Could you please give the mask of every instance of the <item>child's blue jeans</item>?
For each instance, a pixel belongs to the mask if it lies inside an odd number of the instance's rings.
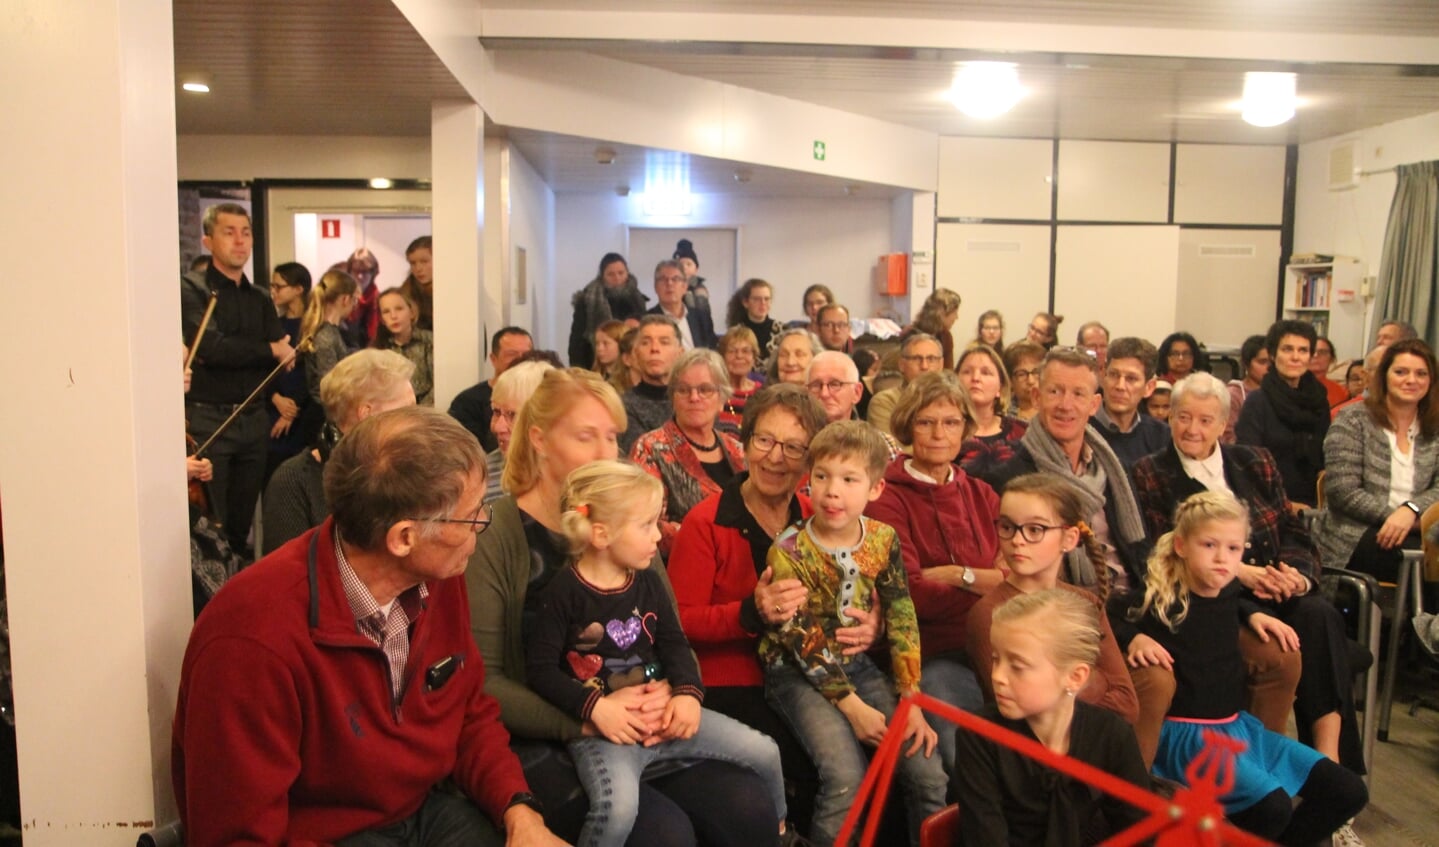
[[[581,783],[589,796],[589,809],[578,843],[579,847],[622,847],[629,837],[637,814],[642,774],[650,764],[662,761],[691,760],[719,760],[750,769],[764,781],[773,798],[778,819],[783,822],[787,814],[779,750],[771,738],[725,715],[704,708],[698,731],[691,738],[665,741],[651,747],[615,744],[602,737],[588,737],[569,742],[568,747]]]
[[[869,764],[869,751],[861,744],[844,714],[815,688],[798,668],[788,663],[766,668],[766,698],[791,727],[818,769],[820,784],[809,838],[816,844],[834,844]],[[945,806],[947,779],[938,754],[926,757],[922,751],[911,756],[901,755],[896,770],[900,787],[904,791],[911,843],[917,845],[920,822]],[[867,704],[891,719],[898,704],[892,681],[864,654],[850,658],[844,668],[857,695]]]

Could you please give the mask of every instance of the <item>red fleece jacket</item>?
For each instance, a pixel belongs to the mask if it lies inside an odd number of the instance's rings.
[[[484,667],[471,635],[464,577],[428,583],[429,596],[413,624],[404,690],[398,706],[392,706],[385,654],[358,631],[341,583],[333,543],[333,520],[293,540],[231,580],[207,606],[195,625],[186,651],[173,730],[173,784],[190,847],[243,844],[321,844],[400,820],[416,812],[433,786],[449,775],[497,825],[512,795],[529,790],[518,761],[509,748],[496,701],[483,693]],[[427,690],[426,669],[452,655],[461,665],[438,690]],[[312,539],[317,536],[314,570],[307,564]]]
[[[866,514],[895,528],[901,543],[901,551],[920,628],[921,651],[924,657],[964,650],[966,637],[965,617],[980,597],[969,591],[925,578],[924,569],[954,563],[974,569],[993,569],[999,544],[993,520],[998,516],[999,498],[988,484],[967,474],[956,465],[951,465],[953,477],[946,485],[936,485],[915,479],[904,467],[907,456],[902,455],[890,464],[885,472],[886,489],[866,510]]]

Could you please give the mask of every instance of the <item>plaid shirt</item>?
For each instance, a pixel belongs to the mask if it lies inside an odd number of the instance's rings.
[[[383,611],[367,587],[348,562],[336,531],[334,545],[343,589],[356,621],[357,631],[375,643],[386,655],[393,701],[398,702],[404,687],[406,665],[409,653],[409,627],[428,595],[427,585],[421,583],[403,592],[390,607],[388,614]]]
[[[1248,547],[1244,558],[1247,563],[1266,565],[1283,561],[1314,580],[1317,573],[1318,555],[1312,539],[1301,518],[1293,513],[1277,466],[1266,449],[1222,444],[1217,447],[1221,452],[1225,479],[1237,499],[1248,507],[1251,526]],[[1166,449],[1140,460],[1132,469],[1133,490],[1140,507],[1150,542],[1172,529],[1174,510],[1178,504],[1193,494],[1206,490],[1204,486],[1185,472],[1172,442]]]

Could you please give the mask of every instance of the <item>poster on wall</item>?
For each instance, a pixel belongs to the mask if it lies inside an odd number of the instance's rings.
[[[187,272],[196,259],[209,255],[202,244],[204,215],[210,207],[224,203],[233,203],[242,207],[252,214],[251,192],[249,186],[238,186],[182,184],[178,192],[178,230],[181,264],[180,273]],[[245,274],[249,279],[254,280],[253,253],[252,258],[246,263]]]

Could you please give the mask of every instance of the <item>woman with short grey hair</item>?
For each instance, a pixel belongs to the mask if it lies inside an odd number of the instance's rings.
[[[824,349],[818,337],[803,328],[785,330],[774,337],[772,351],[765,365],[765,385],[772,385],[784,382],[800,385],[804,385],[810,361]]]
[[[723,359],[716,351],[701,348],[684,352],[672,367],[668,383],[668,392],[674,415],[660,427],[641,436],[631,450],[629,458],[663,483],[665,491],[664,506],[660,520],[661,536],[660,551],[667,559],[671,543],[684,515],[705,498],[720,491],[724,484],[745,468],[743,450],[737,438],[715,429],[720,413],[732,390],[729,375]]]

